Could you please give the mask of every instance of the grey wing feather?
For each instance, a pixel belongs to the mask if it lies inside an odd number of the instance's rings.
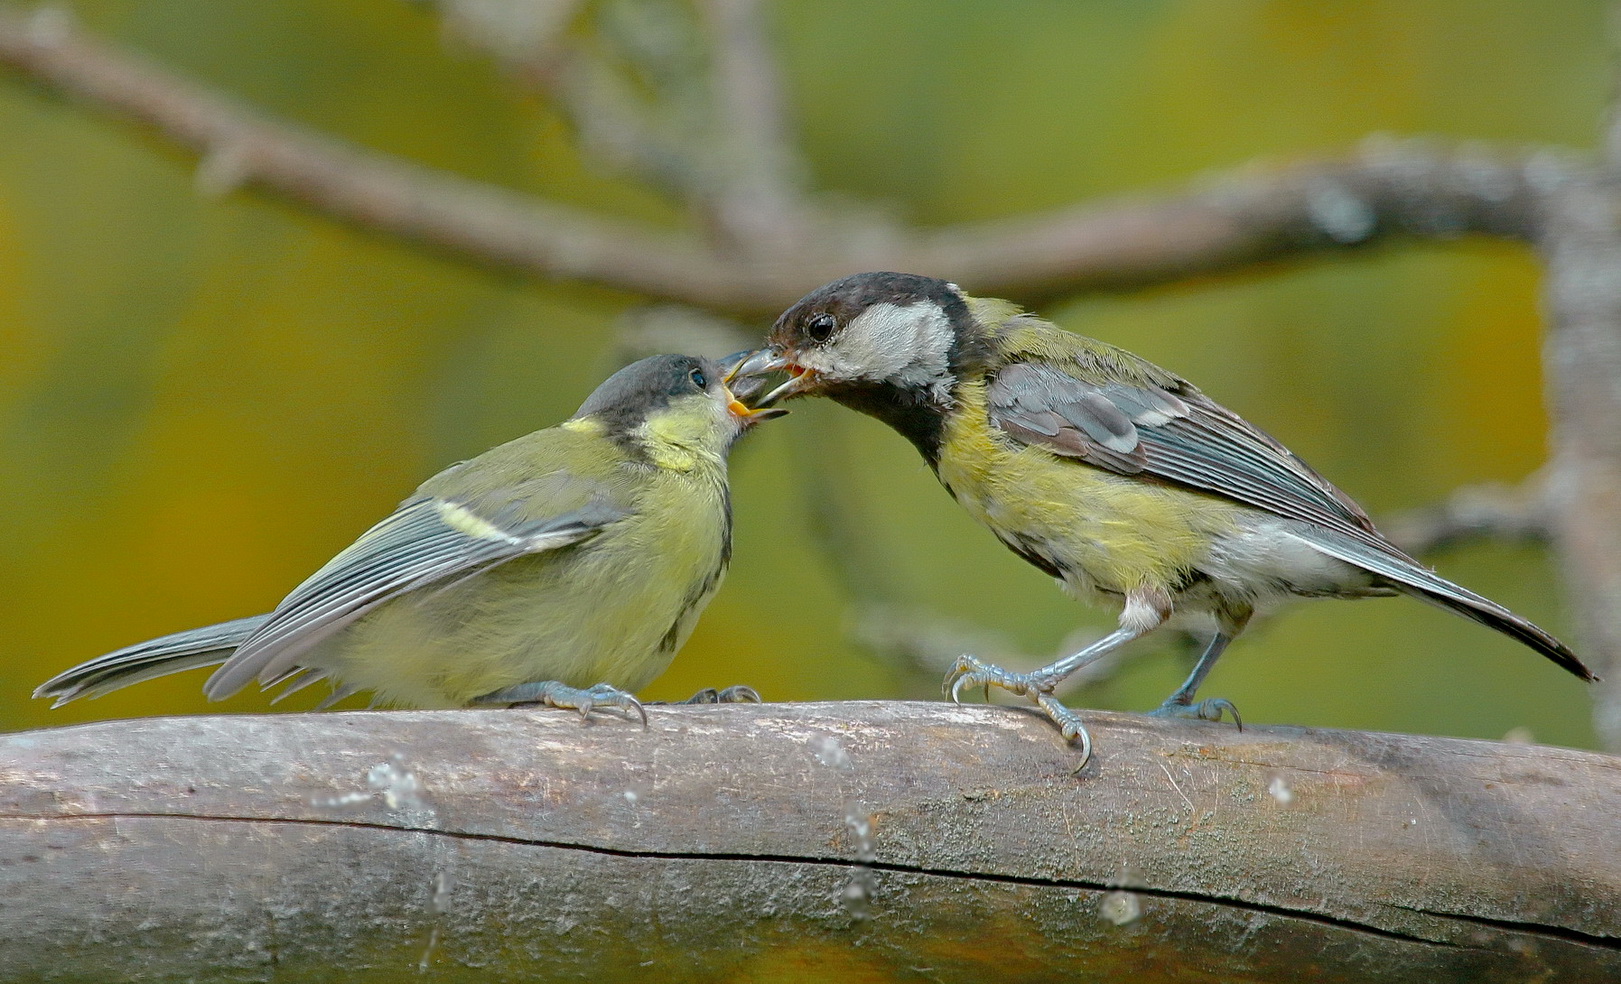
[[[1212,475],[1205,487],[1291,517],[1342,528],[1356,535],[1369,534],[1384,542],[1361,507],[1271,437],[1201,395],[1187,402],[1188,415],[1174,418],[1159,426],[1145,428],[1148,455],[1167,476],[1193,484],[1205,469]],[[1247,501],[1227,490],[1228,484],[1255,498]]]
[[[97,697],[128,685],[203,666],[216,665],[226,661],[232,652],[268,620],[268,615],[257,615],[164,636],[120,649],[74,667],[43,683],[33,692],[36,698],[53,697],[55,707],[78,697]]]
[[[1000,370],[986,391],[992,422],[1020,441],[1043,444],[1053,451],[1123,474],[1147,473],[1297,520],[1326,525],[1370,542],[1386,543],[1357,504],[1273,439],[1192,389],[1179,395],[1157,387],[1116,382],[1093,384],[1054,367],[1035,363],[1015,363]]]
[[[263,684],[261,689],[268,690],[280,685],[286,685],[271,701],[272,705],[278,703],[291,695],[327,678],[327,672],[316,668],[299,666]]]
[[[1125,474],[1135,474],[1143,470],[1146,456],[1140,444],[1137,427],[1130,417],[1096,388],[1050,367],[1017,362],[1002,369],[991,383],[987,394],[992,421],[1020,441],[1047,446],[1050,450]]]
[[[1596,679],[1575,653],[1554,636],[1533,623],[1498,604],[1446,579],[1391,548],[1382,549],[1333,531],[1302,525],[1293,530],[1294,535],[1324,553],[1380,576],[1412,596],[1503,632],[1529,646],[1570,672],[1586,680]]]
[[[1097,385],[1048,365],[1018,362],[1002,369],[986,391],[991,421],[1016,439],[1125,474],[1148,474],[1218,495],[1295,521],[1293,534],[1321,552],[1372,573],[1402,591],[1509,634],[1585,680],[1593,677],[1574,652],[1546,631],[1505,608],[1430,571],[1384,538],[1357,504],[1275,440],[1190,387],[1174,394],[1156,386],[1114,382]],[[1118,426],[1118,418],[1100,411],[1099,400],[1108,403],[1131,424],[1130,432]]]
[[[212,700],[230,696],[256,677],[272,680],[297,666],[300,655],[381,603],[418,588],[482,570],[517,557],[561,548],[587,538],[628,511],[599,497],[576,509],[536,520],[518,521],[511,516],[482,517],[458,502],[426,496],[405,503],[293,591],[206,684],[205,691]]]

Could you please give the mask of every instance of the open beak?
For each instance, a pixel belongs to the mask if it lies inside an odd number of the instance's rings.
[[[764,388],[764,380],[756,378],[736,379],[736,365],[725,375],[723,383],[728,401],[728,410],[746,428],[768,419],[784,415],[789,411],[761,406],[750,407],[749,403],[755,399]],[[734,356],[724,361],[731,362],[742,357]]]
[[[747,405],[727,386],[728,409],[741,423],[745,427],[750,427],[766,420],[785,415],[790,411],[784,409],[761,406],[752,408]]]
[[[772,348],[765,348],[747,354],[736,363],[726,376],[726,382],[760,376],[779,371],[786,371],[791,374],[788,380],[755,402],[756,408],[769,408],[781,401],[811,389],[816,381],[816,373],[793,364],[782,351]]]

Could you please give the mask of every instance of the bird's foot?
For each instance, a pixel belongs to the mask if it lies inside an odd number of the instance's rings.
[[[715,688],[704,688],[682,703],[689,704],[708,704],[763,703],[763,699],[759,693],[751,687],[744,685],[733,685],[717,692]]]
[[[1235,705],[1225,698],[1212,698],[1193,703],[1186,700],[1179,700],[1174,696],[1165,701],[1159,708],[1149,712],[1151,716],[1186,718],[1214,722],[1221,721],[1224,713],[1230,715],[1241,732],[1242,722]]]
[[[1039,672],[1023,673],[1011,671],[983,661],[972,655],[960,655],[942,683],[954,702],[960,703],[960,693],[966,687],[983,687],[987,690],[992,686],[1035,699],[1038,693],[1051,693],[1059,679]]]
[[[755,689],[742,685],[737,685],[720,690],[711,687],[702,689],[686,700],[678,702],[652,701],[645,702],[651,704],[666,704],[673,703],[685,705],[727,704],[740,703],[763,703],[763,699]]]
[[[965,654],[959,657],[945,678],[943,686],[954,703],[959,703],[963,688],[984,687],[988,698],[990,686],[994,686],[1032,699],[1055,724],[1066,741],[1080,740],[1081,760],[1076,771],[1085,766],[1091,755],[1091,738],[1079,716],[1060,702],[1052,692],[1059,679],[1040,673],[1017,673],[985,662],[974,656]]]
[[[649,724],[645,709],[635,696],[603,682],[585,689],[575,688],[557,681],[541,681],[516,685],[475,698],[471,703],[475,705],[535,705],[578,710],[583,720],[596,708],[620,710],[629,719],[632,715],[639,717],[644,728]]]

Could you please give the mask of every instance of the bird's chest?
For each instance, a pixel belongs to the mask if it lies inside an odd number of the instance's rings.
[[[725,568],[730,555],[731,515],[724,479],[698,474],[663,478],[660,487],[645,497],[641,524],[618,530],[609,548],[608,564],[620,569],[623,577],[657,586],[657,593],[682,608],[690,607],[696,597],[712,593],[711,581]]]
[[[1020,444],[993,427],[982,407],[969,403],[947,421],[935,466],[941,484],[972,517],[1000,533],[1037,535],[1096,521],[1109,507],[1106,501],[1090,501],[1085,492],[1096,480],[1095,470],[1060,460],[1045,450]]]
[[[1079,590],[1098,590],[1114,593],[1149,584],[1176,584],[1200,561],[1208,543],[1180,492],[1054,454],[1043,448],[1021,444],[995,429],[981,409],[968,405],[947,424],[936,469],[942,483],[964,509],[1022,558]]]

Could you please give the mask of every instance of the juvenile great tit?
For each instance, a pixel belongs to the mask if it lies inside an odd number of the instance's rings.
[[[1053,696],[1054,687],[1079,668],[1167,623],[1211,635],[1189,678],[1154,713],[1214,720],[1237,711],[1225,698],[1194,702],[1195,692],[1225,648],[1253,616],[1292,596],[1350,598],[1407,594],[1506,633],[1586,681],[1595,678],[1569,647],[1526,619],[1431,572],[1385,538],[1355,502],[1276,441],[1177,376],[1123,350],[1058,328],[1002,300],[973,298],[944,280],[896,273],[864,273],[833,282],[807,295],[777,319],[764,347],[733,366],[729,380],[787,370],[791,378],[758,402],[760,407],[803,395],[822,395],[888,423],[919,450],[948,492],[1007,546],[1077,596],[1123,606],[1118,628],[1094,644],[1030,673],[1018,673],[963,655],[945,678],[954,701],[964,688],[996,686],[1033,699],[1071,740],[1081,738],[1083,765],[1091,743],[1079,717]]]
[[[456,464],[423,483],[409,499],[289,594],[273,612],[170,635],[105,655],[61,673],[34,692],[60,703],[199,666],[221,664],[204,686],[210,700],[229,697],[251,682],[288,685],[281,696],[325,678],[336,688],[323,707],[357,691],[372,691],[379,703],[425,708],[536,703],[588,712],[595,704],[646,717],[633,693],[661,673],[684,642],[724,576],[732,549],[727,453],[742,432],[783,411],[748,408],[731,393],[719,364],[707,359],[663,354],[632,364],[611,375],[568,420]],[[747,688],[734,688],[725,695],[758,700]]]

